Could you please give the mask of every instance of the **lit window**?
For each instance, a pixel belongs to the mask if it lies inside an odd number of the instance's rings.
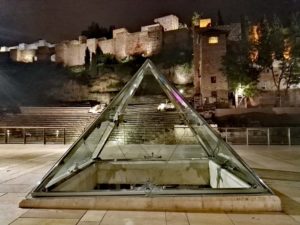
[[[216,76],[212,76],[211,79],[211,83],[216,83]]]
[[[217,36],[211,36],[210,38],[209,36],[208,43],[211,44],[217,44],[219,40]]]
[[[211,19],[209,18],[205,19],[201,19],[199,23],[200,28],[212,27],[211,26]]]

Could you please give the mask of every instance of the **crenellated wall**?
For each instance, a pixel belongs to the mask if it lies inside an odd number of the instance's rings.
[[[130,33],[126,28],[121,28],[113,30],[113,38],[108,40],[104,38],[96,39],[88,39],[83,36],[79,36],[78,40],[63,41],[55,45],[55,46],[43,40],[30,44],[21,43],[17,46],[11,47],[1,47],[1,52],[10,51],[12,61],[31,63],[35,61],[40,61],[51,60],[69,67],[76,66],[80,66],[85,64],[85,57],[87,47],[90,53],[90,59],[92,59],[92,53],[95,53],[98,46],[99,46],[104,54],[110,54],[116,57],[118,61],[125,60],[130,56],[141,55],[146,57],[160,52],[162,48],[163,44],[164,33],[170,32],[174,32],[166,37],[177,36],[176,31],[179,31],[179,20],[177,16],[173,15],[166,16],[154,19],[155,24],[144,26],[142,26],[139,32]],[[44,48],[38,51],[38,47],[48,47],[49,49]]]
[[[91,54],[96,51],[97,46],[99,46],[104,54],[110,54],[115,56],[117,60],[125,60],[129,57],[135,55],[150,56],[158,53],[162,50],[164,34],[167,31],[173,31],[173,33],[165,37],[169,37],[173,35],[177,36],[176,32],[179,28],[179,22],[178,17],[172,15],[167,16],[155,19],[156,24],[146,25],[148,26],[142,26],[139,32],[130,33],[126,28],[121,28],[113,30],[113,38],[108,40],[103,38],[99,39],[86,39],[80,35],[79,40],[67,41],[57,44],[55,51],[56,53],[56,62],[62,63],[66,66],[76,66],[84,64],[85,51],[87,46]]]
[[[154,22],[159,24],[163,27],[164,31],[178,30],[179,28],[179,20],[177,16],[173,15],[169,15],[167,16],[166,16],[158,18],[155,19]]]
[[[10,51],[10,58],[13,60],[11,61],[27,63],[31,63],[35,61],[36,61],[36,50],[32,49],[26,49],[22,50],[18,49],[14,49]]]
[[[84,65],[85,61],[85,52],[88,47],[90,54],[95,53],[97,46],[99,46],[104,54],[110,54],[115,56],[117,60],[123,60],[130,56],[137,55],[150,56],[159,53],[162,47],[162,37],[163,39],[162,29],[160,25],[156,24],[151,26],[142,27],[142,29],[140,32],[130,33],[124,28],[113,30],[113,38],[108,40],[104,39],[85,39],[81,37],[77,40],[69,41],[58,44],[57,43],[55,51],[56,53],[56,63],[62,63],[66,66],[73,66]]]

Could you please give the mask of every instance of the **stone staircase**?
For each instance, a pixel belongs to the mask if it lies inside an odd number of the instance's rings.
[[[118,128],[114,130],[109,140],[114,141],[118,140],[118,141],[129,144],[148,143],[168,143],[172,140],[174,140],[174,124],[182,124],[184,123],[182,119],[178,113],[170,111],[164,112],[157,112],[157,104],[148,104],[146,105],[131,105],[126,109],[123,120],[123,123],[120,124]]]
[[[33,131],[34,127],[42,127],[49,128],[48,131],[52,127],[62,130],[65,128],[65,133],[66,143],[70,143],[80,136],[86,127],[92,123],[97,116],[97,114],[92,114],[88,113],[89,107],[20,107],[21,113],[13,114],[8,114],[2,115],[0,122],[0,127],[31,127]]]

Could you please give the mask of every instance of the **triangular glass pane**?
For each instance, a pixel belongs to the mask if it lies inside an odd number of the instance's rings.
[[[122,113],[122,116],[113,130],[99,157],[103,160],[117,160],[121,159],[132,160],[155,159],[166,160],[192,158],[201,158],[207,156],[206,152],[199,145],[196,137],[192,132],[184,118],[184,116],[174,105],[150,71],[145,71],[142,81],[129,101],[127,106]]]
[[[159,195],[170,194],[249,193],[266,193],[270,191],[267,187],[229,146],[222,139],[188,103],[184,98],[158,70],[151,61],[147,60],[132,78],[98,118],[77,141],[45,177],[39,186],[33,191],[32,196],[64,195],[69,196],[79,191],[82,195],[144,195],[155,194]]]

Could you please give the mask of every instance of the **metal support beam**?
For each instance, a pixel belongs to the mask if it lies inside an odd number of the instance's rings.
[[[26,144],[26,130],[27,129],[23,128],[23,143]]]
[[[269,147],[270,143],[270,128],[267,128],[267,144]]]
[[[43,142],[45,146],[46,144],[46,139],[45,128],[43,128]]]
[[[289,127],[287,131],[288,133],[288,145],[291,146],[291,130]]]

